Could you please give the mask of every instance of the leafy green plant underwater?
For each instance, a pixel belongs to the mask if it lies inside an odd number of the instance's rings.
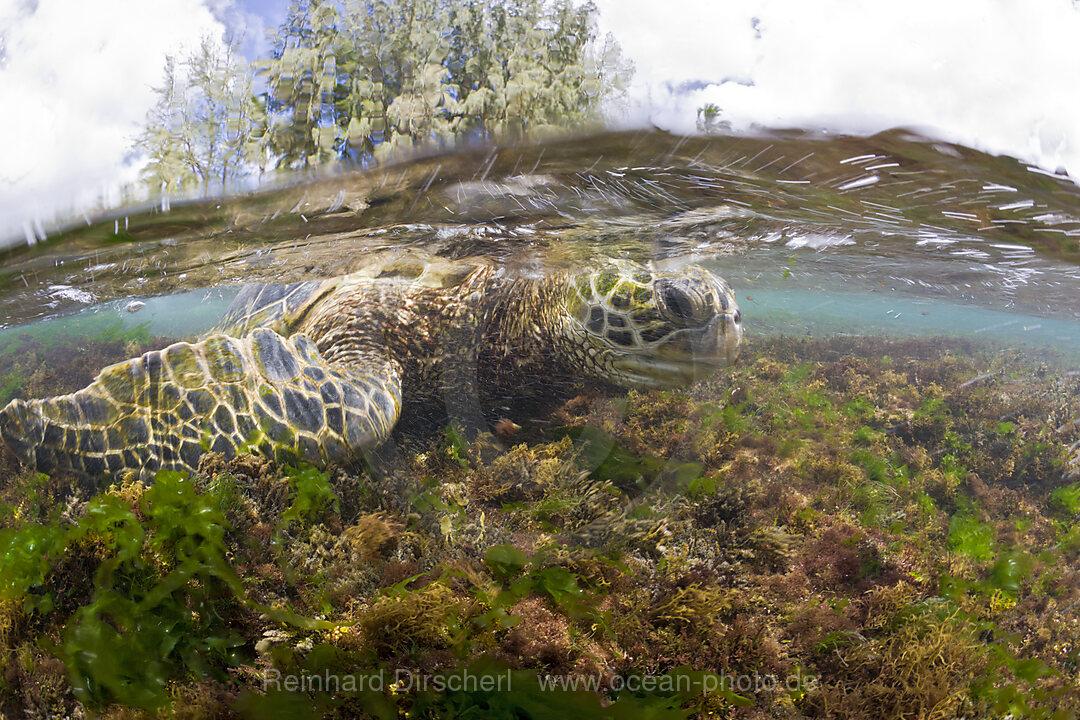
[[[321,627],[321,623],[253,603],[247,597],[242,580],[227,561],[222,488],[200,493],[184,473],[161,471],[139,499],[136,509],[116,494],[103,493],[90,501],[76,524],[0,529],[0,603],[21,603],[25,613],[44,615],[55,610],[58,602],[53,576],[55,565],[67,554],[91,548],[96,564],[90,597],[68,619],[61,643],[50,647],[65,663],[75,696],[90,706],[114,701],[150,709],[168,702],[167,683],[184,671],[221,678],[223,668],[239,663],[244,639],[228,626],[242,605],[302,627]],[[296,474],[309,477],[303,469]]]
[[[16,609],[40,621],[72,601],[53,586],[65,555],[92,552],[92,589],[64,624],[61,643],[42,639],[42,644],[64,662],[75,698],[97,709],[113,703],[153,710],[171,704],[170,684],[188,678],[227,679],[227,670],[252,660],[251,643],[232,627],[245,611],[268,615],[284,626],[306,630],[328,630],[333,624],[260,604],[250,599],[243,581],[229,562],[225,535],[229,527],[223,509],[233,501],[234,488],[223,482],[200,487],[183,473],[160,471],[151,486],[140,492],[135,506],[120,493],[106,492],[91,499],[76,524],[30,525],[0,530],[0,605],[9,624]],[[486,717],[564,717],[567,712],[596,717],[687,717],[684,706],[694,699],[688,693],[622,694],[606,705],[595,692],[543,688],[535,671],[512,671],[503,663],[481,656],[457,671],[461,676],[508,675],[513,691],[420,692],[406,699],[416,716],[459,717],[482,711]],[[510,545],[489,549],[485,562],[507,585],[489,600],[491,611],[473,621],[480,628],[493,621],[505,627],[514,624],[505,608],[533,593],[547,596],[572,615],[588,614],[578,577],[558,565],[521,573],[530,560]],[[317,717],[324,711],[351,698],[377,717],[399,717],[396,700],[380,692],[339,690],[333,694],[316,692],[315,697],[284,691],[263,695],[241,694],[234,709],[250,717],[278,716]],[[306,466],[287,469],[293,500],[281,517],[281,528],[310,522],[337,501],[325,472]],[[285,648],[274,653],[274,661],[287,672],[308,676],[356,669],[358,657],[346,657],[331,644],[321,644],[302,654]],[[749,702],[690,668],[677,668],[670,685],[682,688],[716,687],[723,696],[740,703]],[[388,597],[413,594],[405,587],[415,576],[384,591]]]

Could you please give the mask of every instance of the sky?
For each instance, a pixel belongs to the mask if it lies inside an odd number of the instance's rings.
[[[5,238],[32,238],[43,229],[34,222],[94,205],[100,197],[117,199],[120,184],[136,179],[142,160],[131,152],[132,143],[155,98],[153,88],[163,82],[165,57],[197,48],[203,37],[236,37],[247,54],[265,49],[265,29],[281,22],[287,2],[248,0],[0,0],[0,130],[0,246]]]
[[[693,132],[697,107],[714,102],[736,130],[754,127],[801,127],[860,134],[903,125],[940,138],[1080,175],[1080,7],[1071,0],[744,0],[598,0],[601,32],[611,32],[637,68],[628,106],[614,116],[621,125],[655,125],[676,132]],[[165,56],[196,47],[204,36],[238,38],[245,55],[266,51],[265,33],[282,21],[288,0],[0,0],[0,201],[0,237],[34,238],[39,221],[115,194],[120,183],[136,178],[142,160],[129,149],[162,78]]]

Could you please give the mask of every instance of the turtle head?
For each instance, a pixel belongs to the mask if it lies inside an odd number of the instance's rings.
[[[600,268],[573,276],[566,294],[570,333],[575,344],[585,348],[583,357],[575,353],[575,360],[585,364],[579,370],[592,377],[621,386],[645,388],[682,385],[708,374],[717,367],[734,361],[742,335],[741,316],[732,290],[726,281],[700,266],[692,264],[673,270],[656,270],[626,261],[614,261]]]

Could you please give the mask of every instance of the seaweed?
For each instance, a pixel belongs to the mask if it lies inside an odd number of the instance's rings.
[[[1005,352],[952,341],[779,338],[749,343],[742,362],[680,391],[586,394],[552,402],[547,424],[506,416],[521,432],[468,430],[452,425],[413,433],[397,455],[347,468],[288,467],[248,453],[229,459],[209,452],[191,479],[164,473],[152,484],[126,483],[103,491],[68,478],[29,474],[4,455],[0,544],[0,655],[5,713],[76,714],[88,709],[122,717],[140,707],[162,716],[361,716],[832,717],[894,716],[1075,718],[1080,710],[1080,629],[1075,620],[1080,594],[1080,484],[1071,476],[1080,411],[1076,380]],[[22,376],[43,378],[32,341],[13,348]],[[329,686],[330,678],[384,678],[381,685]],[[488,678],[487,687],[467,685],[466,678]],[[286,687],[289,676],[312,683]]]

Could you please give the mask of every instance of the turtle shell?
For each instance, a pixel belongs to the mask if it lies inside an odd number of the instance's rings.
[[[243,286],[214,330],[235,337],[241,337],[256,328],[263,327],[269,328],[287,337],[297,323],[313,305],[333,291],[337,284],[332,280],[282,284],[255,284]]]
[[[213,331],[240,338],[258,327],[265,327],[289,337],[314,306],[338,292],[363,292],[380,284],[436,288],[448,288],[458,285],[474,272],[489,263],[473,259],[463,260],[442,258],[419,252],[398,250],[363,255],[349,274],[335,278],[288,284],[251,284],[243,287]]]

